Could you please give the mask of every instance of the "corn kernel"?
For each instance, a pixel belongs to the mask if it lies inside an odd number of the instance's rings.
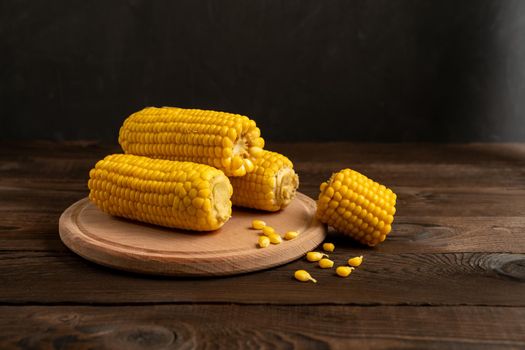
[[[356,267],[360,266],[363,260],[363,256],[358,256],[360,257],[355,257],[351,258],[348,260],[348,264],[351,266]]]
[[[317,281],[313,278],[311,276],[307,271],[303,270],[297,270],[296,272],[295,270],[294,276],[296,279],[302,282],[306,282],[311,281],[315,283],[317,283]]]
[[[252,223],[252,228],[260,230],[264,228],[266,225],[266,223],[264,221],[260,220],[253,220]]]
[[[258,244],[260,248],[265,248],[269,246],[270,244],[270,239],[266,236],[259,236],[258,240]]]
[[[306,256],[307,260],[311,262],[316,262],[320,260],[324,257],[328,257],[328,255],[318,252],[308,252]]]
[[[244,163],[246,170],[247,173],[251,173],[254,170],[255,166],[253,162],[250,159],[246,158],[245,160],[244,158]]]
[[[281,236],[275,233],[267,236],[272,244],[279,244],[283,241],[282,240]],[[265,236],[260,236],[263,237],[267,237]]]
[[[262,148],[258,147],[251,147],[249,151],[250,155],[251,155],[257,158],[262,156],[264,150]]]
[[[325,269],[328,268],[332,268],[334,264],[335,263],[331,260],[326,258],[324,258],[319,261],[319,265],[320,267]]]
[[[341,277],[347,277],[351,274],[354,269],[353,267],[343,266],[338,266],[336,269],[336,274]]]
[[[299,232],[295,231],[290,231],[286,232],[286,233],[284,237],[287,240],[291,240],[296,238],[297,236],[298,238]]]
[[[323,246],[323,250],[329,252],[333,252],[335,249],[335,245],[331,243],[324,243]]]
[[[275,234],[275,232],[274,228],[269,226],[266,226],[262,228],[262,231],[264,235],[268,236],[272,234]]]
[[[234,156],[232,159],[231,169],[232,168],[234,170],[239,169],[243,164],[243,159],[239,156]]]

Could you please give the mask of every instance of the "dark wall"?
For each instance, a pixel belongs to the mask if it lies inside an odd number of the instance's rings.
[[[127,115],[145,106],[169,105],[224,110],[248,115],[257,121],[267,139],[315,140],[420,141],[525,141],[525,0],[438,1],[406,0],[258,0],[118,1],[52,0],[12,1],[0,0],[0,137],[4,139],[33,138],[115,140],[119,125]]]

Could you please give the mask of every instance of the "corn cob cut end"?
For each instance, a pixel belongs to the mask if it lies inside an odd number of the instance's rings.
[[[276,173],[275,178],[276,185],[275,189],[274,206],[277,210],[282,209],[289,205],[295,196],[297,189],[299,185],[299,177],[292,168],[288,167],[283,167]]]
[[[344,169],[332,175],[328,181],[321,184],[320,188],[321,192],[317,204],[317,218],[322,222],[334,228],[340,232],[366,245],[373,246],[384,241],[391,230],[395,212],[396,194],[384,186],[351,169]]]
[[[211,203],[213,203],[212,210],[212,216],[215,217],[218,226],[217,228],[221,227],[226,221],[228,221],[232,214],[232,210],[231,208],[232,204],[230,200],[233,191],[229,180],[226,176],[221,174],[213,178],[210,182],[210,187],[212,188],[211,195]]]

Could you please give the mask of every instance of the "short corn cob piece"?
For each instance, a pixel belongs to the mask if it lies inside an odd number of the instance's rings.
[[[235,114],[205,110],[166,107],[160,108],[148,107],[128,117],[121,128],[119,135],[119,142],[125,153],[172,160],[196,162],[213,166],[224,171],[227,176],[242,176],[253,171],[255,160],[261,156],[265,141],[260,136],[260,131],[255,122],[247,117]]]
[[[269,211],[277,211],[287,206],[295,196],[296,190],[299,184],[299,180],[298,176],[293,169],[293,164],[288,158],[278,153],[265,150],[263,150],[262,155],[255,163],[255,168],[253,172],[241,177],[234,177],[230,178],[234,190],[233,191],[232,201],[234,205]]]
[[[373,246],[383,241],[391,230],[391,226],[395,212],[396,196],[391,190],[359,173],[350,169],[346,169],[334,174],[328,181],[321,184],[320,188],[321,192],[317,204],[317,217],[320,221],[353,238],[364,244]]]
[[[214,230],[220,228],[231,216],[231,200],[232,188],[229,180],[222,171],[206,165],[187,162],[181,162],[148,158],[134,155],[114,154],[106,157],[97,163],[91,171],[88,186],[90,190],[89,198],[98,207],[105,212],[112,215],[168,227],[202,231]]]

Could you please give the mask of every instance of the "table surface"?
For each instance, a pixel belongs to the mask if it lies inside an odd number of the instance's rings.
[[[270,144],[271,149],[286,153],[294,162],[301,179],[300,191],[317,198],[319,184],[340,168],[349,167],[391,187],[398,195],[397,212],[392,232],[384,243],[374,248],[367,248],[330,232],[328,240],[336,244],[334,259],[341,262],[351,256],[364,255],[364,264],[347,279],[342,279],[303,260],[299,260],[271,270],[224,278],[171,278],[146,276],[116,271],[85,261],[68,250],[58,238],[58,218],[64,209],[87,194],[86,181],[90,167],[107,153],[118,152],[118,147],[101,145],[93,142],[52,143],[43,142],[1,143],[0,151],[0,348],[46,348],[77,349],[106,347],[131,349],[215,347],[232,348],[348,348],[353,345],[361,348],[525,348],[525,144],[480,144],[458,145],[320,143]],[[297,282],[291,277],[297,269],[307,269],[318,278],[318,284]]]

